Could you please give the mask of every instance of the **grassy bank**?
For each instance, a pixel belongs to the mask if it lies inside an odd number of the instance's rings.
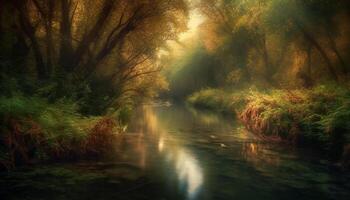
[[[121,131],[115,117],[87,117],[79,114],[77,105],[72,102],[65,100],[58,101],[54,103],[49,103],[46,99],[37,97],[27,97],[19,95],[9,97],[0,97],[0,168],[5,169],[11,169],[18,165],[27,164],[45,161],[55,161],[84,159],[100,157],[113,150],[113,142],[117,133]]]
[[[320,86],[312,89],[294,90],[273,90],[264,92],[260,92],[256,90],[249,90],[237,93],[213,89],[209,89],[198,92],[188,98],[188,102],[192,105],[202,107],[223,111],[235,112],[246,128],[257,135],[269,140],[284,141],[301,146],[311,146],[327,153],[331,159],[337,160],[348,157],[350,140],[350,91],[344,88],[328,86]]]
[[[204,89],[197,92],[193,94],[187,98],[187,102],[192,105],[198,108],[213,110],[224,113],[232,113],[237,112],[242,109],[246,102],[245,97],[244,91],[240,92],[231,92],[218,89],[208,88],[209,89]]]

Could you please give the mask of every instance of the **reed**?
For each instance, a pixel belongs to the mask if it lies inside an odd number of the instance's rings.
[[[1,127],[0,140],[0,168],[6,169],[10,169],[19,165],[28,164],[45,161],[61,161],[96,158],[111,152],[117,133],[120,132],[119,124],[115,118],[111,117],[84,117],[79,114],[77,106],[69,101],[60,101],[52,104],[40,98],[17,96],[6,98],[4,97],[0,98],[0,123]]]

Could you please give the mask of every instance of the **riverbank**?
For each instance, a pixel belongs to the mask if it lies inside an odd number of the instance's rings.
[[[58,101],[54,103],[49,103],[46,99],[37,97],[27,97],[18,95],[11,97],[0,97],[0,125],[1,129],[0,142],[0,169],[12,169],[17,166],[35,163],[69,161],[103,157],[114,150],[116,134],[122,132],[122,126],[118,120],[118,116],[84,116],[78,112],[78,107],[75,103],[65,100]]]
[[[45,199],[59,200],[66,199],[76,200],[81,199],[91,200],[98,199],[136,199],[190,199],[194,200],[211,199],[282,199],[291,200],[298,199],[302,200],[317,199],[321,200],[336,199],[349,199],[350,174],[329,167],[329,162],[312,152],[302,151],[261,140],[246,131],[239,123],[233,123],[231,118],[225,117],[215,112],[203,112],[198,109],[194,112],[183,105],[175,105],[169,106],[145,106],[136,108],[133,112],[126,133],[118,135],[117,152],[114,160],[69,162],[18,167],[8,172],[0,172],[0,194],[3,200],[17,200],[26,199],[30,200]]]
[[[310,147],[326,153],[330,160],[342,162],[344,166],[349,167],[350,122],[350,91],[344,88],[327,86],[320,86],[312,89],[294,90],[273,90],[262,92],[255,90],[249,90],[238,92],[232,92],[215,89],[209,89],[200,91],[190,96],[187,101],[194,106],[204,108],[217,110],[221,112],[234,112],[238,118],[250,132],[270,141],[283,141],[297,146]]]

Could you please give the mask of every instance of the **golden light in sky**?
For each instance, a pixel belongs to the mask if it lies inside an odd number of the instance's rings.
[[[180,34],[178,38],[178,41],[168,41],[167,46],[168,44],[168,46],[167,50],[161,49],[160,48],[158,56],[167,55],[169,55],[170,51],[174,55],[181,55],[185,52],[183,51],[184,47],[190,48],[193,43],[194,45],[199,38],[198,35],[199,26],[205,21],[205,17],[202,15],[200,13],[197,9],[194,9],[190,11],[188,24],[187,25],[188,29],[187,31]]]
[[[198,10],[194,9],[196,10],[192,10],[189,17],[188,28],[188,30],[180,35],[179,38],[180,41],[182,41],[192,37],[194,37],[197,35],[198,31],[198,29],[199,25],[203,23],[205,19],[203,15],[200,14]]]

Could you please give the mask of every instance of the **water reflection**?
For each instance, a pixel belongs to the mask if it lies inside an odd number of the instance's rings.
[[[35,173],[29,170],[25,176],[13,174],[18,183],[18,187],[0,178],[0,197],[4,191],[11,196],[18,193],[24,198],[9,198],[14,199],[115,199],[128,200],[132,199],[207,200],[220,199],[224,200],[237,199],[307,200],[312,199],[350,199],[350,176],[344,173],[339,173],[332,171],[316,157],[298,153],[260,140],[249,133],[232,119],[227,119],[215,114],[194,111],[190,112],[183,107],[170,106],[172,107],[143,107],[135,113],[130,125],[126,134],[119,134],[120,139],[116,145],[118,152],[116,160],[112,162],[85,163],[78,166],[68,166],[94,174],[72,176],[54,168],[52,172],[43,172],[41,168]],[[56,190],[52,190],[58,182],[61,186]]]
[[[180,150],[177,155],[176,160],[176,170],[178,177],[180,181],[181,187],[185,187],[187,188],[187,192],[189,199],[192,199],[197,193],[199,189],[203,182],[203,175],[199,166],[197,162],[192,155],[188,153],[183,150]]]
[[[342,191],[341,197],[348,196],[347,188],[350,189],[349,185],[342,186],[339,190],[330,190],[340,186],[334,184],[333,177],[329,175],[325,168],[301,159],[299,155],[290,151],[286,152],[282,149],[261,140],[248,133],[231,119],[226,119],[221,116],[210,113],[205,113],[194,110],[189,112],[185,109],[176,107],[169,107],[165,108],[144,106],[136,114],[128,130],[128,134],[124,134],[123,144],[118,144],[122,149],[122,155],[125,160],[131,161],[145,171],[150,171],[151,176],[158,176],[162,186],[157,185],[156,189],[165,190],[164,199],[282,199],[277,197],[283,197],[283,199],[330,199],[321,197],[325,195],[332,195],[339,196],[338,191]],[[349,178],[334,176],[336,181],[345,182]]]
[[[281,160],[280,155],[275,153],[271,151],[269,145],[261,143],[255,142],[247,142],[242,145],[242,152],[243,156],[247,162],[258,170],[266,175],[267,175],[269,171],[271,171],[272,166],[277,168],[280,164]]]
[[[207,125],[211,125],[220,123],[220,119],[218,115],[212,112],[201,111],[196,109],[192,107],[188,107],[188,109],[194,117],[198,118],[200,121]]]
[[[137,117],[138,122],[136,126],[130,128],[135,134],[139,135],[136,150],[139,156],[139,165],[143,168],[147,168],[147,158],[153,156],[159,156],[159,159],[167,160],[166,161],[175,175],[178,183],[178,188],[186,193],[187,199],[194,199],[203,184],[203,173],[198,161],[189,149],[185,148],[180,141],[175,139],[159,122],[151,106],[144,106],[142,109],[142,114]],[[157,150],[158,155],[155,154]],[[148,148],[145,147],[149,144]]]

